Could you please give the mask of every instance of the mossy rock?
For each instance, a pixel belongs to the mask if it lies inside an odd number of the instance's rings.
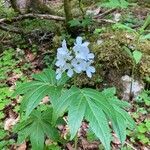
[[[82,87],[86,86],[90,86],[99,88],[107,86],[115,86],[119,88],[121,84],[120,80],[123,75],[131,75],[131,71],[132,69],[133,63],[127,52],[124,50],[124,46],[131,48],[133,48],[139,50],[143,53],[142,61],[141,62],[137,67],[135,71],[135,78],[139,79],[143,79],[146,76],[150,76],[150,41],[139,42],[135,33],[130,33],[122,31],[115,31],[109,30],[104,33],[98,36],[93,35],[92,37],[91,34],[89,38],[91,42],[90,48],[95,55],[95,61],[93,65],[95,66],[96,70],[96,72],[91,79],[87,78],[85,74],[80,75],[76,77],[75,76],[72,82],[78,86]],[[98,46],[97,42],[98,39],[102,39],[103,43],[99,45]]]

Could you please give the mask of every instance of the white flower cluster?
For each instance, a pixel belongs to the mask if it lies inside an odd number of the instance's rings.
[[[91,78],[93,73],[95,72],[95,68],[92,66],[90,65],[93,63],[94,55],[93,53],[90,53],[90,51],[88,47],[89,43],[90,42],[86,42],[82,43],[82,37],[77,37],[73,48],[72,51],[69,51],[67,47],[66,41],[64,40],[63,39],[62,46],[63,47],[58,48],[57,51],[57,60],[55,64],[58,67],[56,71],[56,78],[58,81],[61,77],[63,72],[67,71],[67,75],[70,77],[72,77],[74,73],[74,72],[79,73],[85,71],[88,77]]]

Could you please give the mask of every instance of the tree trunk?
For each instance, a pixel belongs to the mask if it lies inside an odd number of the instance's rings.
[[[69,21],[73,20],[72,11],[71,12],[72,9],[71,4],[71,0],[64,0],[64,8],[66,23],[66,28],[69,34],[70,33],[72,35],[74,35],[75,31],[74,33],[75,29],[75,28],[70,27],[69,22]]]

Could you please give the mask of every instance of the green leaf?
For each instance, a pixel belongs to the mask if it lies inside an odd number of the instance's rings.
[[[138,132],[143,133],[145,133],[147,130],[145,125],[144,124],[140,124],[137,128]]]
[[[35,80],[47,83],[47,82],[51,84],[51,85],[55,85],[57,82],[55,74],[55,71],[50,68],[48,69],[46,69],[42,72],[38,74],[34,74],[33,77]]]
[[[137,31],[128,26],[120,23],[115,23],[117,24],[113,25],[113,29],[118,29],[125,30],[129,32],[135,32]]]
[[[39,104],[42,99],[46,96],[49,96],[51,102],[53,106],[56,102],[56,100],[61,94],[62,88],[63,88],[62,84],[64,84],[67,80],[68,79],[64,74],[60,81],[57,81],[55,77],[55,72],[51,69],[45,69],[44,71],[38,74],[33,75],[34,81],[33,81],[26,83],[25,83],[18,87],[13,96],[15,96],[19,94],[24,94],[23,101],[22,99],[20,110],[21,108],[21,112],[25,111],[26,117],[27,118],[31,113]]]
[[[42,127],[44,126],[39,123],[41,122],[35,122],[31,125],[30,130],[31,131],[33,132],[31,134],[30,132],[30,137],[32,148],[34,150],[38,150],[36,149],[40,150],[43,150],[44,146],[44,135],[43,128]]]
[[[92,89],[81,89],[74,87],[70,89],[65,91],[58,100],[54,108],[54,113],[53,115],[55,122],[58,117],[63,115],[66,112],[68,112],[68,124],[70,129],[71,139],[74,137],[81,125],[83,119],[86,118],[87,121],[89,121],[90,127],[96,136],[100,139],[104,146],[106,150],[110,150],[110,144],[111,138],[110,129],[108,124],[111,120],[113,127],[113,129],[116,133],[122,144],[123,143],[124,143],[126,136],[126,129],[129,125],[129,127],[133,127],[134,126],[134,122],[133,121],[129,115],[123,108],[125,108],[129,105],[126,103],[122,103],[118,100],[114,94],[116,93],[116,92],[115,88],[105,89],[104,91],[100,92],[97,91]]]
[[[99,3],[100,6],[110,8],[126,8],[130,5],[129,4],[127,1],[123,0],[109,0],[109,2],[104,3],[100,4],[102,3]]]
[[[143,40],[149,40],[150,38],[150,32],[149,34],[143,35],[140,36],[140,39]]]
[[[144,31],[150,24],[150,15],[148,15],[143,25],[140,29],[142,31]]]
[[[133,53],[133,57],[135,61],[135,62],[137,65],[140,61],[142,57],[142,53],[139,51],[135,50]]]
[[[69,89],[71,90],[67,90],[61,95],[62,96],[58,98],[57,102],[53,107],[55,111],[54,110],[53,117],[53,122],[56,122],[57,118],[62,115],[63,115],[63,114],[66,110],[70,104],[71,102],[71,100],[76,100],[76,97],[78,97],[78,93],[79,93],[78,89],[73,87],[74,88]]]
[[[70,27],[81,26],[81,24],[79,20],[78,19],[74,19],[70,21],[69,20]]]
[[[150,131],[150,120],[147,120],[145,124],[146,128],[147,126],[148,131]]]
[[[47,95],[51,95],[52,92],[54,88],[53,86],[45,85],[45,84],[36,88],[32,91],[26,94],[23,99],[21,104],[21,108],[22,112],[23,110],[27,111],[24,113],[26,113],[26,117],[28,117],[33,110],[33,109],[37,107],[41,100]]]
[[[14,132],[17,132],[18,134],[18,142],[22,142],[28,138],[30,139],[32,147],[33,150],[43,150],[44,148],[44,144],[45,136],[47,135],[48,137],[57,141],[59,140],[58,132],[57,131],[48,120],[47,117],[44,116],[47,115],[47,111],[41,113],[40,111],[36,110],[34,110],[31,114],[29,118],[28,119],[23,121],[16,125]],[[48,112],[50,120],[52,116],[51,117],[52,113],[50,112]]]
[[[68,124],[70,128],[71,138],[72,139],[74,138],[77,132],[80,127],[82,120],[83,120],[86,108],[86,102],[85,97],[79,95],[75,98],[77,99],[72,100],[70,104],[68,117]],[[75,119],[75,116],[79,116],[77,117]]]
[[[87,112],[86,117],[87,115],[87,119],[90,123],[90,126],[92,130],[95,134],[101,141],[104,146],[105,146],[106,150],[109,150],[110,148],[110,143],[111,137],[110,130],[108,124],[108,122],[104,113],[100,108],[98,108],[96,104],[89,99],[88,102]]]
[[[133,57],[132,53],[129,48],[128,48],[125,46],[123,47],[124,49],[127,53],[132,60],[133,58]]]
[[[87,95],[94,100],[95,100],[96,103],[98,107],[102,109],[107,115],[111,122],[112,122],[114,131],[117,133],[118,137],[122,143],[124,142],[125,132],[126,131],[121,129],[124,129],[121,127],[124,127],[125,130],[127,127],[126,122],[127,121],[123,119],[121,120],[121,119],[122,117],[115,109],[115,107],[114,109],[115,104],[111,104],[110,101],[110,96],[111,96],[112,100],[113,99],[112,94],[109,96],[108,95],[106,96],[104,91],[104,93],[102,92],[100,93],[92,89],[86,89],[86,95]],[[120,123],[120,119],[121,121]],[[116,100],[116,97],[115,98]]]

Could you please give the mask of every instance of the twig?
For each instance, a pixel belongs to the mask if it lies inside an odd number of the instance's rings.
[[[30,13],[28,14],[20,15],[16,17],[11,18],[13,19],[4,18],[0,19],[0,23],[6,22],[4,23],[9,23],[21,20],[29,18],[36,18],[43,19],[54,20],[59,21],[63,21],[66,19],[64,17],[51,15],[47,14],[34,14]]]
[[[0,29],[5,31],[14,33],[19,34],[24,34],[24,32],[23,31],[16,28],[11,29],[11,28],[8,27],[1,24],[0,25]]]
[[[115,24],[117,22],[109,19],[93,19],[94,21],[100,23],[105,22]]]
[[[115,9],[117,8],[113,8],[113,9],[108,10],[103,13],[96,16],[94,16],[94,19],[102,18],[111,13],[117,10]]]
[[[137,150],[137,149],[127,142],[125,140],[125,144],[132,148],[133,150]]]

